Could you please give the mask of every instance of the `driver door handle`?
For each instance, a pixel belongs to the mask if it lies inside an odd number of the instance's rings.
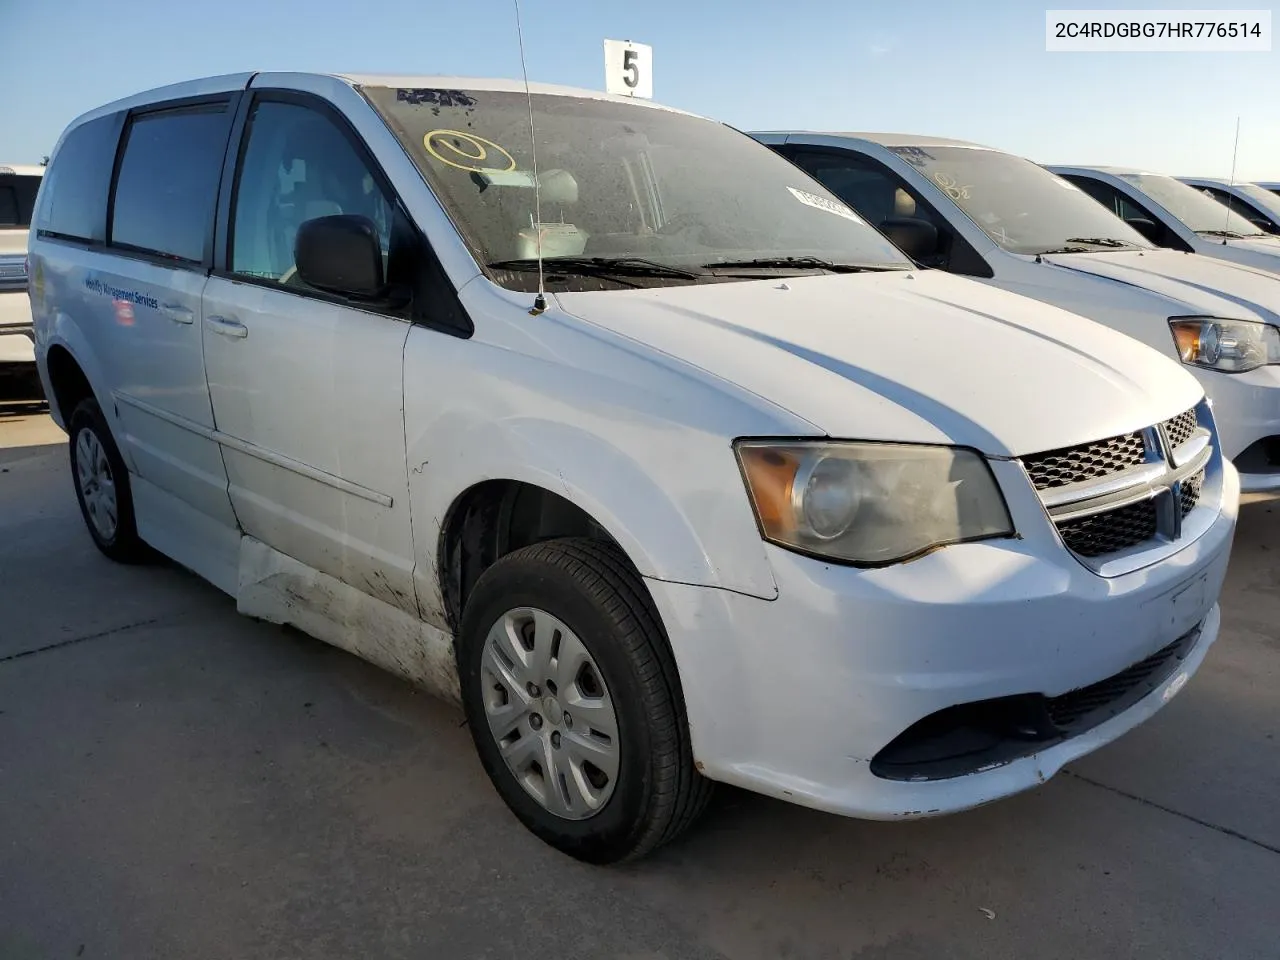
[[[171,320],[177,323],[186,324],[193,324],[194,314],[191,309],[180,304],[165,303],[161,305],[162,312]]]
[[[212,315],[204,318],[205,325],[214,332],[225,337],[241,339],[247,337],[248,329],[243,323],[222,316]]]

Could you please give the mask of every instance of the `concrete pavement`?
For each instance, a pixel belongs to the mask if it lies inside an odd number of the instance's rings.
[[[1189,688],[1149,723],[1030,794],[947,819],[896,825],[847,821],[728,789],[690,836],[640,864],[609,870],[580,865],[541,845],[506,812],[479,768],[460,714],[340,651],[290,631],[238,617],[232,600],[177,568],[114,566],[95,551],[76,511],[61,433],[32,409],[0,403],[0,960],[39,958],[525,958],[636,960],[823,958],[1277,958],[1280,945],[1280,508],[1256,503],[1245,509],[1228,580],[1223,635]]]

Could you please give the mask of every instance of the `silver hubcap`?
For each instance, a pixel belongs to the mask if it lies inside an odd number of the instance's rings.
[[[116,489],[106,452],[96,435],[90,429],[82,429],[76,437],[76,464],[77,480],[87,513],[94,528],[103,540],[111,540],[116,532],[118,519]]]
[[[620,747],[615,709],[598,667],[578,636],[557,618],[535,608],[519,608],[508,611],[493,624],[486,637],[481,669],[486,715],[490,730],[511,773],[544,808],[559,817],[574,820],[588,818],[603,808],[612,794],[618,773]]]

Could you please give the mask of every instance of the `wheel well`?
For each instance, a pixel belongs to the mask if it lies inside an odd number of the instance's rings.
[[[581,508],[565,498],[538,486],[516,481],[491,480],[483,482],[469,489],[455,501],[448,514],[442,532],[439,562],[442,596],[447,618],[454,631],[458,629],[468,595],[483,572],[504,555],[529,545],[551,539],[573,536],[589,537],[616,543],[606,530]]]
[[[87,378],[69,351],[59,346],[54,346],[49,349],[46,361],[48,376],[53,393],[52,402],[56,405],[64,425],[69,426],[71,416],[76,407],[83,399],[93,396],[93,391]]]

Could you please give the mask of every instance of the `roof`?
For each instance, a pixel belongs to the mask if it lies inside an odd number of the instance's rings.
[[[1116,166],[1067,164],[1050,164],[1046,166],[1051,170],[1091,171],[1105,173],[1117,176],[1134,175],[1144,175],[1163,176],[1152,171],[1135,168]]]
[[[45,167],[37,165],[11,164],[0,162],[0,173],[9,174],[14,174],[22,176],[43,176],[45,171]]]
[[[995,149],[978,144],[961,140],[937,137],[895,133],[868,132],[815,131],[791,130],[793,131],[756,131],[756,133],[804,137],[809,136],[836,137],[873,142],[886,147],[907,146],[927,147],[932,146],[949,146],[982,149]]]

